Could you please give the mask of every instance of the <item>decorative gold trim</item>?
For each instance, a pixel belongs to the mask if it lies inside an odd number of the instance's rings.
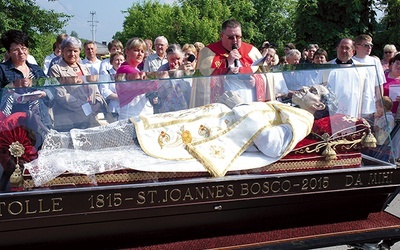
[[[65,176],[70,174],[64,174],[39,187],[41,188],[45,188],[61,186],[81,186],[115,184],[123,184],[147,181],[158,181],[164,179],[181,179],[186,178],[205,177],[209,177],[208,173],[204,172],[141,172],[132,170],[128,170],[123,173],[105,173],[97,174],[91,178],[89,176],[82,174],[70,176]],[[25,175],[24,188],[28,190],[36,188],[34,182],[30,177]]]
[[[41,186],[40,188],[45,188],[65,186],[80,186],[101,185],[124,184],[148,181],[156,181],[193,178],[205,177],[209,177],[209,174],[205,172],[143,172],[131,170],[127,170],[124,172],[101,173],[91,177],[83,174],[79,175],[64,174]],[[303,160],[280,161],[264,167],[256,169],[241,171],[240,172],[244,174],[255,174],[279,172],[286,172],[306,170],[312,170],[333,169],[337,167],[343,168],[350,167],[357,167],[361,165],[362,159],[361,154],[357,153],[348,158],[326,161],[321,157],[315,157],[315,160]],[[33,181],[29,176],[25,174],[24,187],[27,190],[36,188]]]
[[[251,172],[261,172],[288,171],[311,170],[316,169],[314,170],[321,169],[331,169],[337,167],[352,167],[361,166],[362,158],[361,156],[359,157],[354,157],[342,159],[338,159],[327,161],[323,160],[325,159],[320,160],[298,161],[290,161],[286,162],[282,161],[277,162],[263,168],[251,170]]]

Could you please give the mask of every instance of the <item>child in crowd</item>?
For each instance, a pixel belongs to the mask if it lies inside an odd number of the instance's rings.
[[[375,119],[374,126],[375,136],[377,140],[377,145],[382,145],[384,144],[395,125],[395,120],[392,112],[391,111],[393,104],[392,99],[388,96],[383,96],[382,99],[382,104],[379,100],[378,103],[378,107],[383,105],[383,110],[384,114],[379,114],[375,115]]]

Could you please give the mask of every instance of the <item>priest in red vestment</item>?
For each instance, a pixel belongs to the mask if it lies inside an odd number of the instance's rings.
[[[199,88],[204,95],[209,95],[209,102],[216,102],[221,94],[227,90],[239,90],[239,88],[246,89],[252,89],[253,100],[248,100],[245,96],[244,90],[238,94],[247,101],[264,101],[268,100],[266,90],[266,81],[261,74],[252,75],[257,69],[257,67],[251,67],[254,62],[262,58],[262,56],[258,49],[252,45],[242,41],[242,35],[241,24],[235,20],[227,20],[222,25],[219,41],[209,44],[199,52],[197,67],[203,75],[228,75],[225,77],[210,78],[211,82],[209,84],[205,83],[194,87]],[[206,104],[208,97],[202,96],[197,93],[191,106],[196,106]],[[232,83],[236,86],[227,86],[227,83]],[[238,82],[243,83],[240,88]]]

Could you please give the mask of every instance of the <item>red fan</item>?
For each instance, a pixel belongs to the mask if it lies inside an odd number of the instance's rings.
[[[28,119],[28,115],[24,112],[16,112],[7,117],[0,113],[0,162],[4,169],[4,174],[9,175],[14,171],[16,164],[31,161],[37,158],[37,151],[34,146],[35,142],[35,137],[34,132],[29,130],[26,125]]]

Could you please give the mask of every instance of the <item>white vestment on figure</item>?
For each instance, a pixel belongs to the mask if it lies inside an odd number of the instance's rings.
[[[313,122],[312,113],[277,102],[262,103],[258,102],[247,105],[241,105],[231,110],[224,105],[218,103],[187,110],[132,118],[134,124],[121,121],[106,126],[87,129],[74,129],[69,133],[60,133],[52,131],[46,140],[38,158],[30,163],[25,164],[37,186],[42,185],[54,178],[66,172],[90,175],[107,171],[114,171],[122,169],[131,169],[140,171],[163,172],[209,172],[214,176],[223,176],[228,171],[233,171],[259,168],[270,164],[280,159],[292,150],[298,142],[308,135],[311,130]],[[260,151],[248,150],[254,143]],[[137,136],[140,146],[129,139]]]

